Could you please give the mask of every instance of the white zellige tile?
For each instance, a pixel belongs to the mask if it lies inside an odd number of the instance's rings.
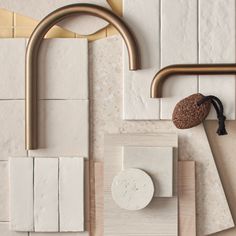
[[[197,0],[173,0],[171,1],[162,1],[161,8],[161,68],[172,64],[191,63],[197,63]],[[163,97],[161,100],[161,119],[172,119],[172,112],[177,102],[186,96],[197,92],[197,76],[174,76],[165,81],[163,88]]]
[[[28,236],[28,232],[19,232],[11,231],[9,228],[9,223],[7,222],[0,222],[0,235],[3,236]]]
[[[200,14],[199,20],[200,38],[199,36],[200,63],[235,63],[235,56],[236,44],[235,35],[236,31],[235,28],[235,0],[200,0],[199,14]],[[213,76],[201,76],[199,80],[199,91],[205,95],[214,95],[219,97],[223,103],[227,119],[234,120],[235,118],[235,75],[215,75]],[[216,114],[213,108],[208,117],[208,119],[216,119]]]
[[[24,91],[25,81],[24,77],[25,73],[25,57],[26,39],[0,39],[0,69],[1,73],[0,80],[0,99],[20,99],[24,98]]]
[[[35,158],[34,163],[35,161],[34,170],[34,216],[35,232],[58,232],[59,230],[58,219],[59,215],[58,202],[58,158]]]
[[[87,100],[41,100],[39,103],[39,116],[38,135],[39,149],[29,151],[29,155],[32,156],[48,157],[49,156],[55,157],[62,156],[77,156],[88,157],[89,133],[88,129],[89,129],[88,111],[89,101]]]
[[[88,44],[87,39],[47,39],[42,42],[39,54],[39,67],[38,71],[39,97],[45,99],[88,99]]]
[[[33,182],[34,177],[33,176],[33,168],[34,163],[33,158],[27,158],[29,157],[21,158],[10,158],[10,217],[10,226],[11,230],[16,231],[34,231],[34,219],[33,200],[34,196],[33,191],[33,187],[34,183]]]
[[[123,16],[124,20],[128,23],[137,39],[140,50],[140,55],[142,67],[142,70],[134,71],[129,71],[129,65],[127,51],[125,44],[125,42],[123,47],[124,69],[123,81],[124,85],[124,105],[123,118],[128,120],[137,119],[137,120],[144,119],[159,119],[159,99],[150,99],[150,84],[155,74],[159,69],[159,1],[155,0],[149,0],[148,3],[142,0],[123,0],[124,5]]]
[[[0,221],[9,221],[9,186],[8,169],[8,162],[6,161],[0,161]],[[0,230],[0,234],[1,236],[1,232]]]
[[[16,156],[26,156],[25,145],[25,131],[24,126],[25,128],[24,122],[25,118],[24,117],[24,101],[22,100],[14,101],[12,100],[8,101],[4,100],[0,100],[0,122],[1,126],[0,145],[0,160],[6,160],[11,156],[15,157]]]

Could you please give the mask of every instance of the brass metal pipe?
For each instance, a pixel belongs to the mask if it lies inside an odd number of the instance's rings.
[[[236,74],[236,64],[180,64],[178,65],[171,65],[164,68],[159,71],[154,77],[151,84],[150,94],[151,98],[161,98],[162,96],[162,89],[164,81],[173,75],[211,75],[228,74],[226,75],[232,74]]]
[[[38,149],[37,140],[37,80],[38,54],[41,43],[45,35],[53,26],[67,17],[79,14],[83,14],[90,15],[104,19],[116,28],[123,38],[126,44],[128,52],[129,58],[129,70],[135,70],[140,69],[139,58],[139,52],[137,44],[133,35],[129,28],[122,19],[111,11],[103,7],[91,4],[73,4],[58,9],[46,16],[37,26],[33,32],[30,38],[27,46],[26,57],[26,81],[25,96],[26,102],[25,107],[25,147],[27,150],[34,149]]]

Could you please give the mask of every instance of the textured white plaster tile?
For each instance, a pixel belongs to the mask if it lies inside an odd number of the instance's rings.
[[[33,231],[34,229],[33,203],[33,158],[29,158],[25,157],[26,158],[10,158],[10,217],[10,226],[11,230],[16,231]]]
[[[47,99],[88,99],[88,46],[87,39],[48,39],[44,40],[40,49],[39,58],[39,67],[38,71],[39,75],[38,79],[39,81],[39,94],[40,98]]]
[[[129,71],[129,66],[126,45],[123,46],[124,70],[123,82],[124,84],[124,105],[123,118],[128,120],[137,119],[159,119],[159,99],[150,99],[150,84],[155,74],[159,69],[159,1],[155,0],[149,0],[148,3],[142,0],[123,0],[124,5],[123,16],[124,20],[128,23],[137,39],[140,50],[140,55],[142,67],[142,70],[134,71]]]
[[[123,151],[123,169],[132,168],[136,168],[141,169],[148,173],[151,177],[154,183],[155,188],[155,192],[154,196],[159,197],[173,197],[173,147],[134,147],[124,146]]]
[[[161,68],[171,64],[192,63],[197,63],[197,0],[174,0],[170,1],[162,1],[161,16],[161,64]],[[175,104],[184,97],[197,92],[197,76],[174,76],[165,81],[163,88],[163,98],[161,100],[161,119],[172,119],[172,114]]]
[[[59,230],[58,221],[58,158],[35,158],[34,177],[34,217],[35,231],[42,232],[56,232]]]
[[[84,231],[84,158],[59,158],[59,195],[60,227],[60,231]]]
[[[235,0],[207,0],[209,1],[200,0],[200,16],[199,18],[200,22],[199,33],[200,37],[199,41],[200,59],[200,63],[235,63],[235,52],[236,48],[235,43]],[[235,76],[218,75],[214,76],[201,76],[199,80],[199,91],[205,95],[214,95],[219,97],[223,103],[227,119],[234,120],[235,118]],[[213,108],[208,117],[208,119],[216,119],[216,115]]]
[[[28,0],[14,1],[10,1],[0,0],[0,8],[4,8],[30,17],[37,20],[41,20],[43,18],[48,14],[60,7],[71,4],[78,3],[91,3],[100,5],[110,9],[109,4],[104,0],[59,0],[50,1],[46,0],[33,1],[29,4]],[[103,28],[109,24],[103,20],[96,17],[85,15],[80,15],[71,17],[70,17],[59,24],[62,26],[79,34],[91,34]]]
[[[88,111],[88,100],[46,100],[42,101],[42,99],[39,104],[39,126],[38,131],[39,145],[39,149],[35,150],[29,151],[30,156],[39,156],[43,157],[54,156],[79,156],[88,157],[88,143],[89,135],[88,128],[89,130]]]
[[[28,232],[19,232],[11,231],[9,228],[9,223],[7,222],[0,222],[0,235],[3,236],[28,236]]]
[[[25,84],[24,80],[25,60],[25,53],[26,43],[25,39],[0,39],[0,52],[1,50],[0,59],[0,69],[1,73],[0,80],[0,99],[20,99],[24,98],[24,88]]]
[[[0,221],[9,221],[9,186],[8,169],[8,162],[6,161],[0,161]],[[1,232],[0,234],[1,236]]]
[[[25,134],[24,125],[24,101],[5,101],[1,100],[0,103],[0,122],[1,126],[0,145],[0,159],[3,160],[7,160],[9,156],[26,156],[26,152],[24,148],[25,144],[24,143]]]

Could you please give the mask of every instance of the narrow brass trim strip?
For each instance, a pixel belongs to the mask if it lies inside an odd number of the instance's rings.
[[[170,76],[177,75],[203,75],[232,74],[236,74],[236,64],[181,64],[177,65],[171,65],[164,68],[159,71],[154,77],[151,84],[150,94],[151,98],[161,98],[162,96],[162,90],[163,84],[167,78],[168,79]]]
[[[91,4],[73,4],[58,9],[53,12],[45,17],[37,26],[33,32],[30,38],[27,46],[26,57],[26,77],[25,86],[26,100],[25,105],[26,109],[25,114],[25,147],[27,150],[36,149],[38,148],[37,139],[37,79],[38,71],[37,73],[38,61],[38,52],[42,41],[46,33],[56,24],[66,18],[73,15],[82,14],[90,15],[98,17],[104,19],[116,28],[123,38],[126,44],[128,52],[129,58],[129,70],[135,70],[140,69],[139,58],[139,52],[137,44],[135,40],[134,36],[129,28],[122,19],[111,11],[103,7]]]

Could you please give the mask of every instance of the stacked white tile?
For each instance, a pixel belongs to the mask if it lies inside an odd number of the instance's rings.
[[[60,158],[59,161],[59,201],[60,223],[60,232],[66,231],[67,232],[80,231],[84,231],[84,158]]]
[[[199,57],[200,63],[235,63],[236,47],[235,32],[236,34],[235,13],[235,0],[200,0],[199,3]],[[199,80],[199,91],[206,95],[213,95],[218,96],[222,100],[224,107],[226,117],[231,120],[235,120],[235,75],[216,75],[214,76],[201,76]],[[216,114],[213,108],[208,119],[216,119]]]
[[[140,50],[140,55],[142,67],[142,70],[134,71],[129,71],[129,67],[127,51],[125,43],[123,47],[124,55],[124,75],[123,79],[124,87],[124,107],[123,118],[128,120],[137,119],[159,119],[159,103],[158,99],[150,99],[150,84],[155,74],[159,69],[159,28],[159,1],[155,0],[150,0],[147,2],[140,0],[123,0],[123,18],[128,23],[137,39]]]
[[[58,198],[58,158],[35,158],[34,175],[34,228],[36,232],[59,232],[58,217],[58,203],[59,205]]]
[[[154,196],[157,197],[172,197],[174,194],[173,180],[174,178],[174,166],[176,167],[176,164],[174,165],[174,157],[177,164],[177,156],[173,154],[173,147],[139,147],[123,146],[123,169],[132,168],[136,168],[140,169],[144,171],[150,175],[153,181],[155,189]]]
[[[34,195],[33,192],[33,158],[10,158],[10,227],[12,231],[34,231],[33,202]]]

